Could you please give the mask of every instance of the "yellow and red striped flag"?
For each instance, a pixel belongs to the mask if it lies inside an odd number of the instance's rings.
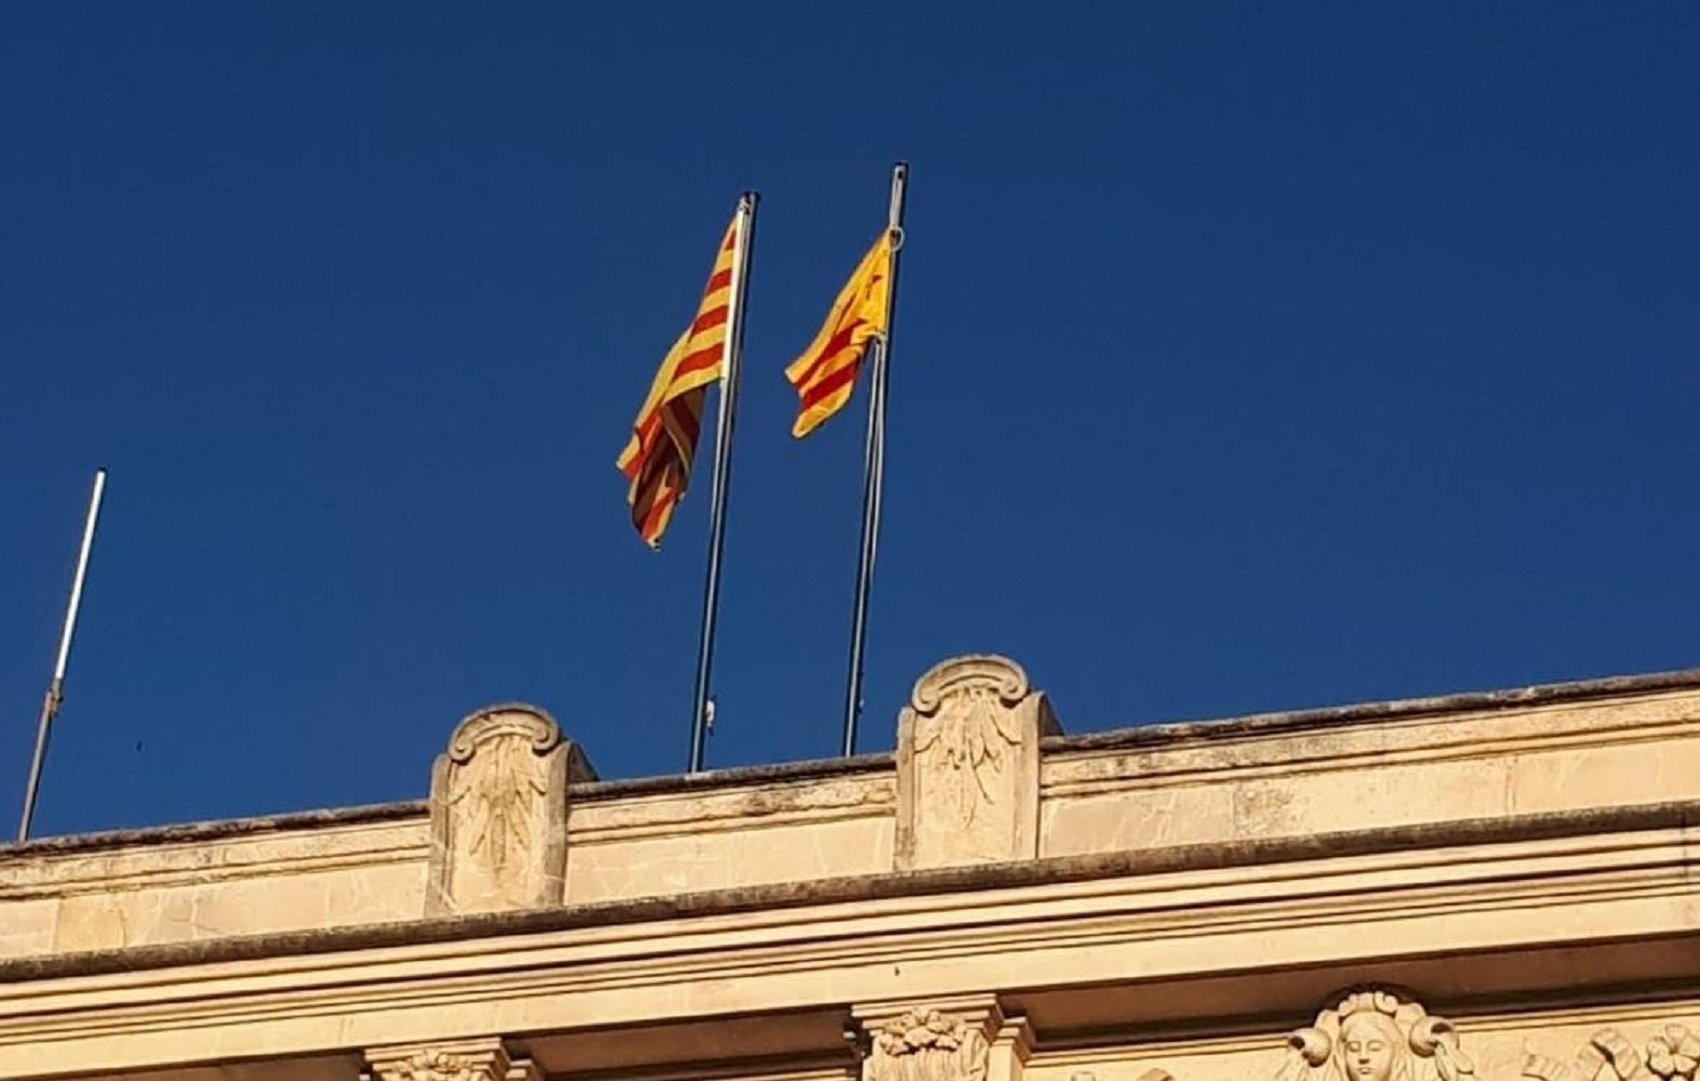
[[[801,439],[843,407],[850,398],[870,341],[888,330],[893,232],[887,229],[871,247],[838,296],[826,320],[807,350],[786,368],[785,375],[800,396],[799,411],[791,432]]]
[[[617,467],[629,480],[627,500],[634,526],[645,543],[655,549],[688,485],[708,387],[724,376],[738,224],[737,215],[726,232],[694,319],[667,353],[633,425],[631,438],[617,460]]]

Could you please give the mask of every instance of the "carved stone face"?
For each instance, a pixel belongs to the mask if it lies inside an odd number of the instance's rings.
[[[1341,1027],[1339,1044],[1343,1067],[1348,1081],[1393,1081],[1400,1037],[1398,1027],[1390,1018],[1378,1013],[1356,1013],[1347,1017]]]

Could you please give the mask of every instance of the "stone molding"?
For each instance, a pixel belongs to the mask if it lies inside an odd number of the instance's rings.
[[[595,778],[581,751],[563,736],[557,722],[543,710],[522,703],[489,707],[465,718],[454,731],[447,751],[434,762],[430,798],[431,838],[425,911],[426,916],[533,908],[562,903],[566,868],[569,783]]]
[[[896,869],[906,870],[1036,858],[1039,851],[1039,800],[1040,740],[1062,731],[1044,695],[1032,689],[1025,672],[1013,661],[994,655],[968,655],[944,661],[927,672],[914,684],[909,705],[900,713],[896,754],[897,778]]]
[[[1027,885],[984,895],[897,897],[806,910],[761,908],[610,926],[586,918],[569,928],[282,957],[265,949],[212,964],[123,972],[118,979],[20,980],[0,987],[0,1078],[112,1072],[163,1064],[190,1038],[217,1049],[218,1058],[254,1058],[273,1053],[280,1017],[303,1052],[330,1051],[439,1032],[446,1038],[470,1038],[488,1030],[490,1001],[522,1031],[655,1022],[660,1000],[679,1018],[707,982],[717,987],[713,1010],[719,1015],[826,1006],[888,990],[895,968],[915,997],[953,993],[970,958],[992,958],[1024,986],[1101,985],[1137,972],[1145,982],[1244,973],[1247,956],[1266,969],[1389,964],[1397,958],[1468,958],[1490,924],[1496,949],[1570,951],[1577,947],[1576,919],[1585,911],[1589,941],[1648,944],[1636,954],[1635,980],[1693,978],[1695,859],[1690,829],[1647,835],[1584,835],[1557,842],[1392,853],[1376,859],[1342,861],[1320,850],[1317,862]],[[1568,914],[1567,921],[1527,919],[1534,907]],[[53,1042],[60,1068],[42,1063],[39,1045]],[[1437,895],[1469,899],[1455,908],[1434,903]],[[1351,927],[1375,928],[1374,935],[1351,936]]]

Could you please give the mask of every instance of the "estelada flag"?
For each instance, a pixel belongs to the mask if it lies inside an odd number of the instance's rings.
[[[694,319],[666,354],[633,425],[632,435],[616,464],[629,481],[627,500],[634,526],[645,543],[655,549],[688,485],[708,387],[723,377],[737,230],[736,215],[723,240]]]
[[[800,397],[799,411],[791,433],[801,439],[844,406],[850,398],[870,341],[886,333],[890,308],[890,270],[893,251],[893,232],[887,229],[871,247],[838,296],[826,320],[808,349],[786,368],[785,375]]]

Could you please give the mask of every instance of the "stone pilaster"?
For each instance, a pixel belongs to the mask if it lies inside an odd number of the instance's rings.
[[[501,1038],[486,1038],[425,1044],[399,1045],[368,1049],[364,1056],[366,1066],[361,1081],[544,1081],[542,1073],[529,1058],[511,1053]]]
[[[563,901],[567,848],[568,783],[595,778],[584,756],[545,711],[517,704],[491,707],[469,716],[455,729],[448,750],[437,758],[433,771],[430,804],[432,835],[425,914],[431,915],[493,911],[557,905]]]
[[[862,1081],[1020,1081],[1032,1047],[1031,1032],[1023,1017],[1006,1017],[996,996],[987,994],[921,1002],[893,1002],[856,1005],[852,1011],[852,1026],[863,1054]]]
[[[900,870],[1029,859],[1038,856],[1040,739],[1062,731],[1044,695],[1030,687],[1026,674],[1015,662],[999,656],[966,656],[946,660],[929,671],[914,685],[910,704],[900,714],[896,755],[898,811],[894,864]]]

